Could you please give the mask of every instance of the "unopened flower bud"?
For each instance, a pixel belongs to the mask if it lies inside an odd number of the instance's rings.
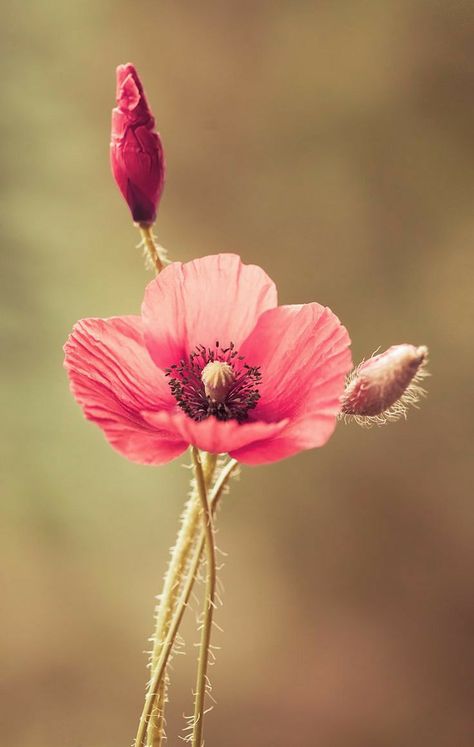
[[[417,347],[407,344],[391,346],[387,351],[361,363],[351,374],[342,399],[341,408],[341,416],[352,416],[358,423],[369,425],[373,423],[380,424],[406,415],[408,405],[414,405],[425,393],[418,383],[427,375],[424,369],[428,354],[426,346]]]
[[[112,113],[112,128],[110,153],[112,170],[116,182],[131,211],[133,219],[136,223],[147,226],[155,222],[158,205],[164,185],[165,167],[163,149],[159,134],[155,130],[155,122],[147,101],[140,79],[134,66],[129,64],[117,66],[117,104]]]

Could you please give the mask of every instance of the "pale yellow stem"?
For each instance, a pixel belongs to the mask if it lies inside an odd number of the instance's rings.
[[[192,553],[185,581],[169,625],[168,631],[163,641],[158,659],[152,673],[135,740],[135,747],[142,747],[148,723],[156,702],[169,658],[183,615],[189,600],[200,562],[205,540],[204,528],[201,526],[194,552]],[[237,460],[230,460],[221,470],[215,482],[209,498],[209,503],[214,513],[226,485],[237,464]],[[208,461],[212,464],[212,454]]]
[[[146,734],[146,747],[162,747],[165,737],[165,710],[169,678],[167,672],[165,671],[157,691],[156,697],[147,727]]]
[[[165,576],[163,589],[156,612],[156,621],[153,647],[150,664],[152,673],[157,666],[183,584],[193,547],[200,528],[201,503],[196,485],[195,484],[184,511],[181,524],[176,543],[172,551],[169,565]],[[167,688],[166,677],[163,678],[159,687],[147,728],[146,747],[161,747],[164,737],[164,714]],[[215,469],[216,461],[216,455],[206,455],[204,463],[205,480],[210,484]]]
[[[159,247],[155,240],[151,225],[143,223],[138,225],[146,251],[148,257],[157,274],[165,267],[159,251]]]
[[[202,747],[202,742],[204,707],[207,679],[207,673],[215,598],[217,577],[214,532],[212,510],[207,498],[207,487],[199,453],[193,446],[192,454],[196,480],[202,507],[202,518],[205,536],[206,560],[206,584],[200,646],[198,662],[193,723],[192,747]]]

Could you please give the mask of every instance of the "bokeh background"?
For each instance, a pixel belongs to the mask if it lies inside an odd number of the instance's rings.
[[[316,747],[467,747],[473,744],[472,673],[474,523],[472,482],[473,364],[474,8],[470,0],[226,1],[25,0],[2,5],[2,250],[1,254],[2,398],[1,684],[2,742],[20,747],[114,747],[131,744],[142,702],[152,611],[186,491],[188,474],[179,461],[159,469],[129,464],[109,448],[98,429],[85,422],[70,394],[62,367],[62,344],[77,318],[138,312],[146,279],[135,231],[109,173],[108,143],[116,64],[133,60],[142,74],[166,148],[169,177],[159,216],[158,235],[174,259],[232,250],[263,266],[277,282],[283,303],[315,300],[331,305],[351,331],[355,361],[399,341],[430,346],[429,399],[404,422],[373,430],[341,425],[327,447],[272,466],[243,470],[219,516],[219,545],[229,554],[222,575],[226,590],[216,643],[223,646],[211,675],[218,706],[208,717],[206,745],[274,747],[312,745]],[[197,636],[192,613],[186,623],[187,655],[175,661],[169,712],[169,744],[176,744],[190,706]]]

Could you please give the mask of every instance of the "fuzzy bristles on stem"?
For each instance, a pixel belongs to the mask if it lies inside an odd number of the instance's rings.
[[[342,398],[340,416],[347,420],[354,420],[361,426],[381,425],[407,416],[408,406],[415,406],[421,397],[425,396],[426,392],[420,385],[421,381],[428,376],[426,369],[428,350],[425,346],[416,347],[408,344],[394,345],[383,353],[362,362],[349,376],[345,391]]]
[[[152,226],[145,223],[136,224],[140,231],[141,240],[137,248],[142,248],[145,259],[145,264],[147,269],[153,269],[157,274],[168,264],[167,251],[158,243],[155,235]]]

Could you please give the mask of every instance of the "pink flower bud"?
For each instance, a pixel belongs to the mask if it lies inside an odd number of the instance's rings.
[[[416,347],[408,344],[399,344],[391,347],[386,351],[363,362],[351,373],[342,399],[341,414],[345,416],[353,416],[355,420],[361,424],[382,424],[389,420],[395,420],[406,415],[408,405],[414,404],[426,393],[419,385],[420,380],[427,375],[424,366],[427,360],[428,351],[425,346]]]
[[[112,171],[117,184],[131,211],[134,221],[140,224],[151,225],[156,219],[157,208],[164,185],[165,166],[162,144],[159,134],[154,130],[155,122],[135,67],[129,63],[117,67],[117,106],[112,111],[111,158]]]

